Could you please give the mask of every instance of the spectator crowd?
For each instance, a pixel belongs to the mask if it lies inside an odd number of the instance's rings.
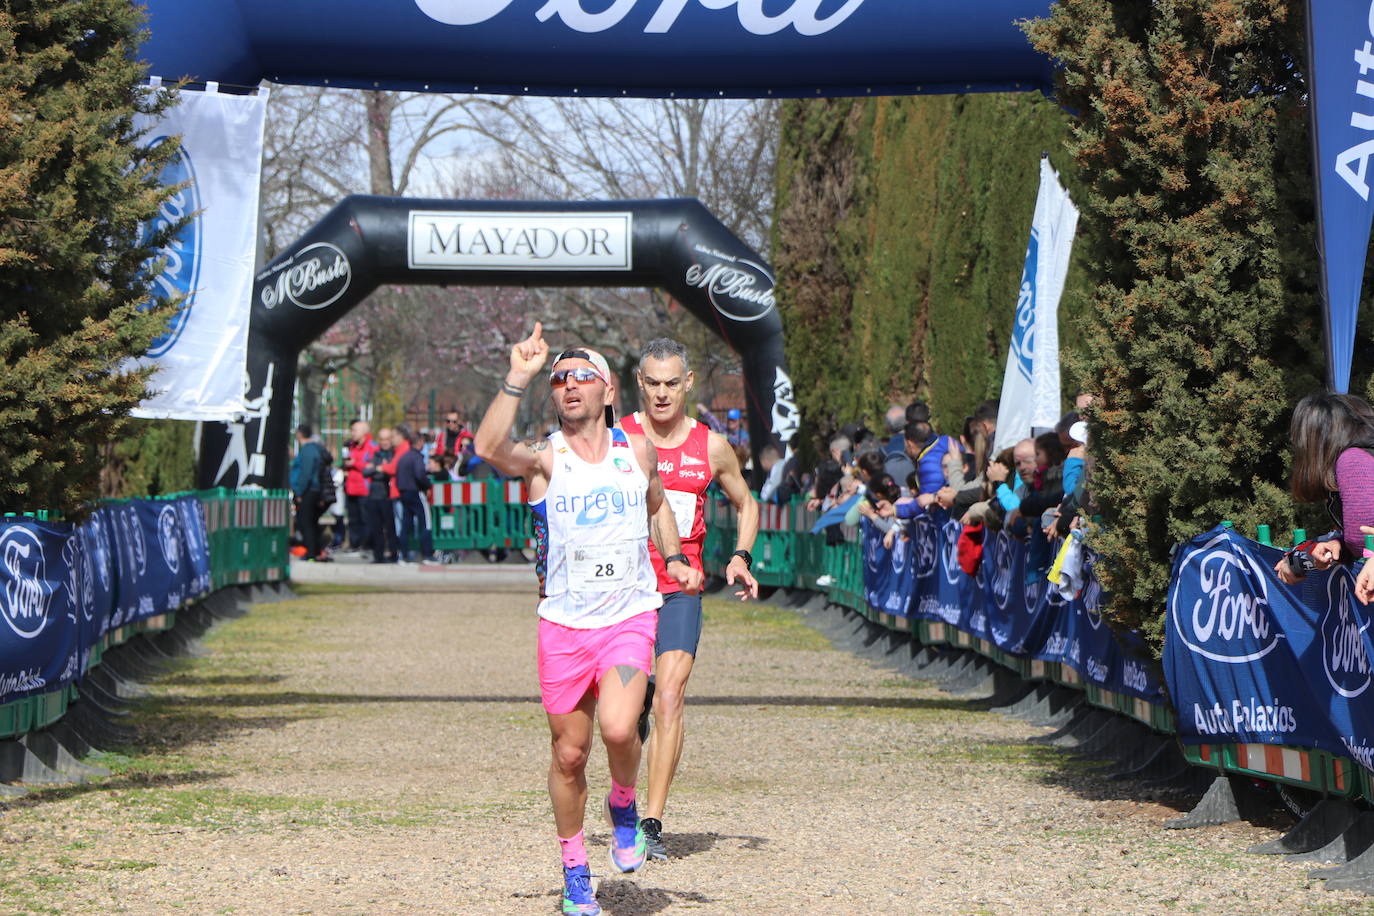
[[[765,503],[785,504],[800,495],[819,516],[816,529],[838,542],[841,524],[857,525],[865,517],[882,532],[889,546],[898,538],[911,538],[916,519],[938,507],[957,517],[970,544],[980,544],[986,532],[1006,531],[1029,544],[1028,575],[1044,576],[1055,561],[1051,546],[1080,526],[1080,507],[1091,512],[1086,423],[1081,414],[1092,398],[1079,394],[1073,409],[1053,428],[994,453],[998,405],[995,400],[983,402],[955,433],[935,429],[928,406],[920,401],[892,405],[883,416],[884,436],[856,423],[843,426],[829,442],[828,452],[814,468],[801,470],[796,455],[767,444],[758,455],[762,483],[758,497]],[[433,551],[429,494],[434,483],[489,479],[499,475],[473,453],[473,435],[457,411],[448,412],[441,429],[416,431],[404,423],[372,433],[367,421],[353,421],[337,462],[306,424],[299,427],[291,477],[297,532],[307,560],[328,561],[327,539],[334,551],[370,557],[373,563],[435,563],[450,559]],[[737,407],[718,412],[697,403],[696,415],[735,448],[743,467],[754,467],[744,415]],[[331,521],[332,539],[324,536],[321,520]]]
[[[889,548],[899,538],[911,539],[918,518],[940,508],[962,523],[961,564],[970,575],[975,574],[985,534],[1004,530],[1029,546],[1028,576],[1046,577],[1060,557],[1055,545],[1067,546],[1079,537],[1081,509],[1092,512],[1086,422],[1083,415],[1092,397],[1079,394],[1073,410],[1065,414],[1053,430],[1041,430],[998,452],[994,451],[999,403],[985,400],[955,432],[936,429],[926,403],[894,404],[883,415],[884,437],[857,423],[844,426],[828,443],[828,453],[810,472],[799,472],[796,456],[786,457],[770,446],[759,454],[765,480],[759,496],[766,502],[786,503],[799,494],[807,495],[807,508],[819,514],[813,531],[824,532],[831,543],[842,539],[841,524],[858,525],[865,518],[882,533]]]
[[[405,423],[372,432],[369,422],[354,420],[337,459],[305,423],[298,426],[290,479],[299,555],[308,561],[329,562],[333,553],[370,557],[373,563],[409,563],[434,564],[457,558],[434,551],[429,498],[434,484],[486,479],[499,475],[473,451],[473,436],[458,411],[449,411],[438,431],[416,430]]]

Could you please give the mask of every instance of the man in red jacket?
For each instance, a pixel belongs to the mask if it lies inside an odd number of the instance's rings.
[[[378,448],[370,433],[370,426],[366,421],[358,420],[350,425],[350,437],[341,467],[345,472],[344,489],[346,501],[347,523],[350,539],[350,547],[355,550],[362,551],[371,549],[371,534],[367,526],[362,504],[368,492],[368,481],[364,474],[364,468]]]
[[[440,456],[450,454],[455,457],[458,473],[463,474],[465,460],[472,457],[473,434],[464,424],[460,413],[454,409],[446,414],[443,428],[436,437],[433,453]]]

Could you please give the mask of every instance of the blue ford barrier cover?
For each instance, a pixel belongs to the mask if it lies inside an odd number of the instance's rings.
[[[1353,579],[1345,568],[1309,574],[1297,588],[1282,584],[1272,570],[1283,552],[1244,539],[1220,526],[1181,545],[1175,557],[1167,614],[1165,669],[1177,710],[1179,735],[1185,743],[1269,743],[1311,747],[1354,758],[1368,768],[1374,761],[1368,738],[1374,734],[1374,693],[1371,686],[1369,610],[1353,598]]]
[[[0,703],[57,689],[82,675],[90,662],[90,651],[109,630],[175,610],[210,591],[209,549],[201,503],[191,496],[171,501],[135,501],[101,508],[82,526],[8,518],[0,528],[0,693]]]
[[[1138,637],[1116,635],[1098,613],[1105,595],[1092,569],[1097,558],[1087,551],[1085,585],[1073,599],[1066,599],[1040,574],[1026,575],[1027,547],[1004,531],[987,537],[977,577],[969,577],[958,565],[957,545],[962,526],[946,512],[937,509],[913,521],[911,540],[896,539],[890,550],[882,545],[882,534],[865,519],[862,523],[865,597],[871,607],[891,614],[947,623],[1012,655],[1067,665],[1083,679],[1104,689],[1158,703],[1164,702],[1164,688],[1151,666],[1143,662],[1144,645]]]

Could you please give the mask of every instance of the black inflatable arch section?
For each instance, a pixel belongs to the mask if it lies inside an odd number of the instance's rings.
[[[797,429],[798,416],[784,358],[782,324],[774,302],[774,279],[764,260],[694,199],[581,202],[461,201],[352,196],[343,199],[294,245],[271,262],[255,279],[246,364],[245,415],[241,422],[203,424],[199,462],[200,487],[286,486],[296,364],[301,350],[381,285],[398,283],[503,286],[651,286],[665,289],[742,357],[750,437],[756,454],[767,442],[786,444]],[[554,346],[578,342],[596,347],[597,341],[552,341]],[[628,392],[621,404],[634,403],[634,393]]]

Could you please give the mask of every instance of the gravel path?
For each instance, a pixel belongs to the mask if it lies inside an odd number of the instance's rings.
[[[133,717],[144,737],[137,746],[103,759],[115,775],[95,785],[34,793],[0,807],[0,913],[551,914],[558,911],[558,861],[544,784],[548,742],[534,674],[534,619],[527,598],[510,594],[344,594],[318,590],[298,600],[264,605],[208,634],[203,657],[186,660],[159,681]],[[1100,777],[1060,752],[1022,743],[1041,730],[986,712],[831,648],[791,611],[712,600],[689,708],[687,752],[664,824],[672,858],[631,877],[603,880],[599,896],[608,914],[701,913],[1374,913],[1367,897],[1327,892],[1298,865],[1242,852],[1276,832],[1244,824],[1176,834],[1160,827],[1178,811]],[[593,869],[605,871],[606,828],[588,812]],[[600,747],[589,769],[594,801],[609,785]]]

